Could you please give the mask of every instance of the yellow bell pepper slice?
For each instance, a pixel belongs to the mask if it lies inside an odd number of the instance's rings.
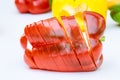
[[[105,20],[106,19],[107,9],[107,0],[53,0],[52,3],[52,10],[53,16],[57,17],[59,19],[58,17],[61,16],[69,16],[70,14],[74,14],[75,13],[74,10],[71,9],[76,9],[79,10],[77,11],[82,10],[83,6],[81,9],[79,6],[84,4],[88,6],[88,10],[91,11],[97,12],[98,13],[104,16]]]

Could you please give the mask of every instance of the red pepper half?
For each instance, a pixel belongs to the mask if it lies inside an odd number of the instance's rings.
[[[19,11],[19,12],[23,13],[27,13],[28,12],[33,14],[37,14],[46,12],[50,11],[50,7],[49,0],[15,0],[15,2],[16,6]]]
[[[83,13],[85,22],[87,24],[87,28],[90,40],[90,50],[89,50],[84,41],[82,32],[79,28],[74,16],[65,17],[61,17],[64,24],[64,29],[63,27],[55,17],[48,19],[39,21],[26,26],[24,30],[24,34],[21,38],[20,40],[21,44],[25,51],[24,59],[27,65],[31,68],[36,68],[45,70],[60,71],[68,72],[79,71],[91,71],[95,70],[101,65],[103,60],[102,49],[102,44],[99,39],[102,35],[105,29],[105,20],[100,14],[93,12],[92,12],[87,11]],[[32,45],[32,49],[28,49],[27,46],[28,41]],[[66,32],[65,30],[66,28]]]

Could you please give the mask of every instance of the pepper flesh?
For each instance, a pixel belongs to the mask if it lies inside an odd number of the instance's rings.
[[[62,25],[60,23],[55,17],[53,18],[48,19],[39,21],[32,24],[26,26],[24,30],[24,35],[20,38],[21,44],[25,51],[25,55],[24,57],[25,61],[30,68],[36,68],[48,70],[59,71],[68,71],[66,72],[73,71],[91,71],[95,70],[101,65],[103,60],[102,51],[102,44],[99,40],[99,39],[104,31],[105,27],[105,22],[104,18],[97,13],[93,12],[84,12],[84,18],[86,22],[89,34],[91,47],[91,51],[89,53],[89,51],[82,36],[82,33],[74,16],[64,17],[66,16],[61,17],[67,31],[64,30]],[[27,42],[28,42],[32,45],[32,49],[31,50],[27,49]],[[91,25],[91,22],[95,23],[94,27],[91,27],[94,25]],[[90,31],[91,29],[92,28],[96,31]],[[67,32],[67,36],[65,35],[66,33]],[[90,34],[94,34],[94,36],[92,35]],[[97,21],[98,23],[95,22]],[[92,22],[91,20],[92,18]],[[69,41],[68,39],[69,37]]]

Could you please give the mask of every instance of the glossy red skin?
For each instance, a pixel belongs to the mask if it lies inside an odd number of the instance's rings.
[[[106,25],[105,27],[106,23],[104,17],[101,15],[95,13],[97,12],[88,13],[90,12],[84,12],[84,19],[86,22],[87,27],[89,35],[91,36],[89,37],[93,37],[97,39],[101,39],[100,38],[103,34],[106,27]],[[92,16],[93,15],[95,16]],[[88,24],[89,24],[89,25],[88,26]]]
[[[101,53],[102,49],[102,45],[100,41],[96,40],[94,40],[98,43],[94,44],[93,43],[92,52],[93,58],[97,66],[96,68],[92,60],[90,55],[89,54],[87,49],[85,48],[76,48],[77,55],[79,59],[80,60],[78,61],[75,56],[73,50],[70,50],[69,53],[64,50],[68,49],[69,49],[67,46],[66,49],[63,48],[65,48],[63,45],[62,48],[64,49],[59,49],[57,46],[61,46],[61,42],[55,46],[53,48],[55,49],[50,51],[50,47],[49,46],[45,46],[44,48],[44,46],[39,49],[35,48],[32,49],[31,52],[28,53],[26,50],[24,59],[25,61],[29,66],[31,68],[36,68],[56,71],[72,72],[75,71],[92,71],[97,69],[101,64],[103,60],[103,57],[101,60],[102,55]],[[79,64],[79,61],[81,62],[81,64]],[[65,44],[68,44],[66,43],[62,42]]]
[[[15,0],[15,4],[17,8],[19,11],[19,12],[23,13],[27,13],[28,12],[28,8],[26,4],[25,0]]]
[[[98,19],[103,19],[103,21],[101,23],[102,26],[95,26],[93,27],[97,29],[92,33],[88,30],[90,38],[91,48],[91,49],[89,52],[88,50],[83,39],[81,32],[77,23],[75,20],[74,16],[66,17],[62,17],[63,22],[67,31],[67,37],[64,30],[56,18],[52,18],[40,21],[26,26],[24,30],[24,34],[20,39],[22,47],[25,49],[25,56],[24,58],[27,65],[31,68],[37,68],[46,70],[59,71],[67,72],[80,71],[92,71],[97,69],[101,65],[103,60],[102,51],[102,44],[99,40],[98,38],[100,38],[104,31],[105,24],[103,17],[93,12],[85,12],[84,14],[86,22],[88,26],[89,27],[93,28],[91,25],[90,20],[88,16],[92,16],[92,20],[95,22],[100,20]],[[27,40],[32,45],[32,49],[30,50],[27,49]],[[67,38],[68,36],[69,38],[69,39]],[[96,15],[91,15],[94,14]],[[87,14],[87,18],[86,16]],[[96,28],[98,27],[100,28]],[[103,31],[101,31],[102,29]]]
[[[15,4],[17,8],[19,11],[19,12],[24,13],[29,13],[27,12],[34,14],[44,13],[50,11],[50,7],[49,0],[15,0]]]

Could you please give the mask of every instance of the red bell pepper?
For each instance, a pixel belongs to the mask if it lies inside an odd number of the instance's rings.
[[[84,20],[86,24],[87,28],[87,31],[89,35],[90,49],[87,47],[83,38],[83,34],[78,25],[76,21],[74,16],[65,17],[61,17],[64,25],[64,28],[55,17],[53,18],[48,19],[39,21],[32,24],[26,26],[24,30],[24,34],[21,38],[20,40],[21,44],[25,51],[25,53],[24,58],[27,65],[31,68],[36,68],[48,70],[59,71],[68,71],[66,72],[73,71],[91,71],[95,70],[101,65],[103,60],[102,49],[102,44],[99,40],[103,33],[106,25],[105,20],[100,14],[93,12],[91,12],[87,11],[83,13],[84,15]],[[31,50],[27,48],[27,44],[28,42],[32,45],[32,49]],[[66,28],[66,32],[65,30]]]
[[[17,8],[19,11],[19,12],[23,13],[27,13],[28,12],[33,14],[37,14],[46,12],[50,11],[50,7],[49,0],[15,0],[15,4]]]

